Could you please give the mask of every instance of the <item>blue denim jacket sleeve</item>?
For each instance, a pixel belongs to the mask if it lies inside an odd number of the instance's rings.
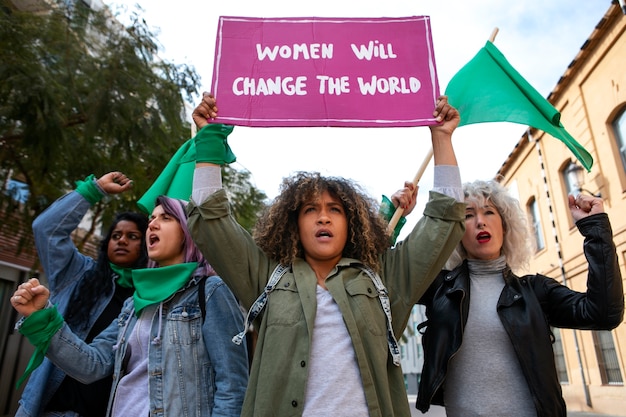
[[[74,244],[70,236],[72,232],[78,225],[90,207],[90,203],[77,192],[73,191],[58,199],[37,217],[33,222],[32,226],[38,255],[43,269],[48,279],[51,292],[55,294],[79,280],[87,270],[93,269],[95,260],[80,253]]]
[[[81,383],[89,384],[112,374],[114,369],[115,355],[114,347],[116,343],[119,331],[118,318],[117,318],[89,344],[85,343],[82,339],[74,334],[66,323],[52,338],[46,356],[58,367]]]
[[[243,401],[248,381],[248,361],[246,344],[237,345],[232,341],[232,337],[241,331],[244,325],[243,320],[243,314],[235,297],[221,279],[218,285],[212,285],[209,279],[206,286],[206,319],[203,325],[203,338],[212,364],[215,372],[215,393],[212,417],[240,416]]]

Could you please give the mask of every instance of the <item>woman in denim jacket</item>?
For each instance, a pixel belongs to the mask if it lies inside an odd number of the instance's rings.
[[[100,245],[97,260],[80,253],[70,236],[92,205],[107,195],[122,193],[131,188],[132,182],[123,173],[115,171],[105,174],[96,180],[92,174],[84,181],[79,181],[75,190],[58,199],[36,218],[32,226],[39,259],[48,279],[52,300],[75,334],[88,342],[108,326],[119,313],[124,302],[133,292],[132,283],[128,278],[128,270],[134,268],[145,268],[148,260],[144,236],[149,221],[145,215],[133,212],[122,212],[117,215]],[[78,416],[103,417],[106,410],[112,378],[105,378],[90,384],[84,384],[69,376],[46,359],[31,375],[22,395],[16,417],[29,417],[42,416],[49,412],[65,416]]]
[[[162,196],[158,198],[151,217],[146,237],[151,268],[133,271],[135,293],[125,304],[119,317],[90,344],[83,343],[59,318],[53,307],[48,303],[48,292],[35,278],[20,286],[11,300],[16,310],[28,318],[17,324],[20,330],[36,345],[39,351],[45,351],[48,342],[47,355],[51,361],[78,380],[85,382],[112,375],[114,381],[106,416],[225,416],[239,416],[248,378],[246,345],[235,345],[230,339],[243,325],[243,317],[235,298],[194,245],[186,228],[185,202]]]

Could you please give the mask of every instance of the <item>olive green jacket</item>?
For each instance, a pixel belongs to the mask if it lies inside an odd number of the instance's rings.
[[[258,328],[259,334],[242,413],[243,417],[302,416],[311,338],[316,310],[316,276],[304,260],[298,258],[270,295]],[[386,337],[386,318],[371,279],[359,268],[354,266],[358,260],[343,258],[326,280],[326,285],[339,307],[353,344],[364,389],[370,416],[410,416],[402,369],[393,365]],[[397,338],[404,332],[412,308],[427,289],[464,233],[465,205],[439,193],[431,192],[424,215],[406,239],[382,254],[380,275],[389,293],[393,320],[393,330]],[[231,216],[225,192],[221,190],[211,195],[200,207],[192,202],[188,207],[188,225],[195,242],[218,273],[245,307],[249,308],[264,288],[277,263],[265,255],[255,244],[252,238]]]

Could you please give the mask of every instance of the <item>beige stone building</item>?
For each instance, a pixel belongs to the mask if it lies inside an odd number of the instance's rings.
[[[541,131],[531,130],[522,137],[499,171],[503,181],[519,199],[535,226],[538,249],[528,270],[553,277],[580,291],[586,291],[587,266],[582,249],[583,241],[568,210],[567,194],[579,192],[601,195],[612,224],[622,275],[626,279],[626,16],[617,3],[613,2],[604,16],[594,29],[547,99],[561,112],[561,120],[566,130],[594,156],[594,163],[590,173],[581,168],[573,155],[562,142]],[[559,374],[568,408],[572,411],[587,411],[618,416],[626,416],[626,324],[622,324],[614,331],[574,331],[569,329],[555,330],[556,341],[555,345]],[[582,176],[576,178],[576,171]]]

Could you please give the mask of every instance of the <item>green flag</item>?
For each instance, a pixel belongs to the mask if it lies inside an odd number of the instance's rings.
[[[445,92],[448,97],[449,103],[458,109],[461,115],[461,121],[459,126],[485,122],[511,122],[527,125],[543,131],[562,141],[571,151],[585,168],[589,171],[593,164],[593,159],[589,152],[568,133],[560,122],[560,113],[533,87],[516,71],[492,42],[487,41],[486,45],[450,80]]]
[[[192,192],[193,175],[196,162],[196,151],[193,138],[186,141],[177,151],[168,163],[154,183],[138,201],[137,204],[142,212],[151,215],[157,197],[161,195],[166,195],[170,197],[183,200],[188,201]]]

